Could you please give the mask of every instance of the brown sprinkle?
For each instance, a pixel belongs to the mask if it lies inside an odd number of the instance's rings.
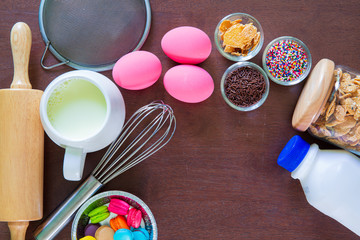
[[[241,67],[228,74],[225,80],[224,88],[225,90],[225,94],[230,101],[237,106],[244,107],[248,107],[253,105],[260,101],[265,91],[266,86],[264,77],[258,70],[248,67]]]

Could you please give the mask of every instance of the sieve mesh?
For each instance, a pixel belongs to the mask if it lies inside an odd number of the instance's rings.
[[[139,49],[145,40],[149,30],[150,13],[148,1],[140,0],[44,0],[40,6],[39,19],[40,27],[45,42],[50,41],[50,51],[58,58],[62,61],[69,60],[74,67],[80,69],[96,68],[103,67],[111,69],[114,63],[123,55],[131,51]]]

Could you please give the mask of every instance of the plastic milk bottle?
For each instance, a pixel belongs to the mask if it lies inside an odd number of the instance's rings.
[[[336,220],[360,236],[360,159],[347,151],[343,150],[320,150],[317,144],[310,145],[298,136],[293,136],[289,141],[280,154],[278,158],[278,164],[291,172],[292,178],[299,179],[307,200],[311,205],[320,211]]]

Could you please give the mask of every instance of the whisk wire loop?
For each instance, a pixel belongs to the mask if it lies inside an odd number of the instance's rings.
[[[121,163],[117,163],[125,156],[134,148],[139,141],[141,141],[144,136],[155,126],[154,123],[158,121],[159,116],[156,117],[156,118],[152,120],[151,124],[147,126],[144,130],[142,130],[140,134],[135,137],[132,141],[121,153],[108,167],[107,170],[111,171],[107,174],[111,175],[113,174],[121,167],[131,158],[149,141],[150,141],[156,132],[155,132],[147,139],[136,149],[131,152],[129,156],[124,159]],[[113,153],[119,150],[119,149],[122,144],[120,144],[114,149]],[[126,139],[125,137],[121,143],[123,143]],[[98,177],[100,178],[105,174],[103,174]]]
[[[164,135],[161,137],[145,150],[130,162],[114,175],[114,177],[115,177],[129,169],[139,163],[146,158],[155,153],[163,147],[170,139],[164,142],[163,141],[167,135],[169,133],[170,129],[167,129]],[[152,135],[153,137],[156,133],[164,123],[164,122],[160,125],[159,125]],[[140,150],[145,144],[144,142],[138,149]],[[162,144],[160,147],[159,145],[162,143]],[[116,168],[119,169],[119,167]]]
[[[125,125],[118,139],[111,144],[96,168],[93,171],[92,175],[102,183],[105,184],[122,173],[136,165],[156,152],[166,145],[173,135],[176,128],[176,120],[171,107],[161,102],[153,102],[141,108],[132,115]],[[132,136],[137,132],[139,132],[138,128],[146,121],[152,118],[152,119],[136,136]],[[124,149],[119,153],[118,153],[121,148]],[[155,117],[151,117],[155,114],[157,114]],[[114,158],[117,153],[118,155]]]
[[[105,167],[104,163],[107,159],[111,159],[116,153],[116,152],[126,139],[131,133],[137,127],[141,121],[142,120],[138,121],[138,119],[145,114],[145,111],[143,111],[149,107],[146,105],[136,111],[125,124],[120,135],[117,140],[114,141],[108,148],[106,152],[97,166],[93,171],[93,175],[95,176],[95,173],[99,172]]]

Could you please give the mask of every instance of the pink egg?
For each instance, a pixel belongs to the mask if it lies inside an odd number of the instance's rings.
[[[114,81],[121,87],[126,89],[133,90],[138,90],[146,88],[154,84],[159,78],[161,74],[162,68],[161,62],[157,56],[152,53],[145,51],[135,51],[127,54],[120,58],[116,63],[113,69],[112,73]]]
[[[214,89],[214,83],[212,78],[210,74],[205,70],[200,67],[192,65],[179,65],[170,69],[165,73],[164,78],[164,86],[167,92],[173,97],[181,101],[189,103],[197,103],[205,100],[210,97]]]
[[[207,59],[210,54],[212,48],[211,41],[207,34],[198,28],[187,26],[182,27],[178,27],[171,30],[164,35],[161,42],[161,46],[165,54],[170,58],[175,61],[179,63],[188,64],[197,64],[202,62]]]

